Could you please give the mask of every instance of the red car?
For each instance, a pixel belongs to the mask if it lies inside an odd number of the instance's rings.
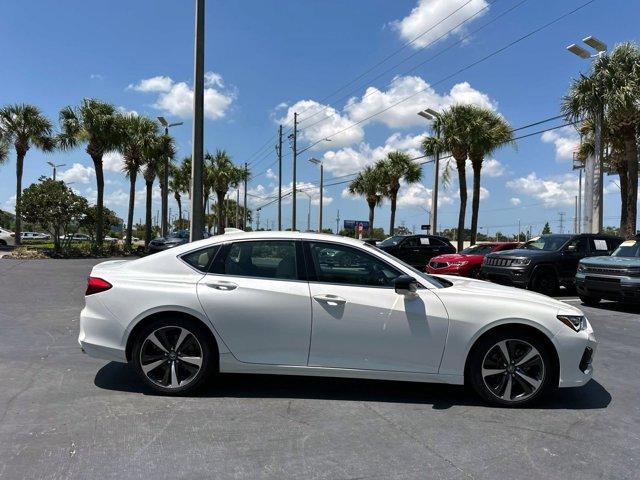
[[[437,256],[431,259],[425,269],[427,273],[434,274],[455,275],[475,278],[479,278],[480,268],[486,254],[503,250],[509,250],[517,248],[519,244],[518,242],[491,242],[473,245],[467,248],[458,253]]]

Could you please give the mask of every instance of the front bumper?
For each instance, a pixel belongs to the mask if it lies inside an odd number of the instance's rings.
[[[526,288],[529,282],[529,278],[528,267],[524,266],[520,267],[502,267],[482,265],[480,274],[482,278],[489,280],[495,283],[511,286]]]
[[[585,274],[577,273],[575,280],[578,294],[589,297],[595,297],[609,300],[640,303],[640,278],[621,276],[619,277],[613,276]]]
[[[560,367],[559,376],[559,387],[577,387],[585,384],[592,378],[593,372],[593,367],[592,362],[597,349],[597,342],[592,328],[589,323],[586,329],[580,332],[576,332],[567,327],[560,329],[552,339],[558,353]]]

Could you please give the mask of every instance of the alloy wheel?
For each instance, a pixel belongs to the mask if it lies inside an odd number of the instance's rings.
[[[544,363],[540,352],[532,345],[525,341],[517,339],[506,339],[498,342],[488,350],[483,359],[481,373],[485,385],[492,394],[503,401],[510,402],[519,402],[531,397],[539,391],[543,384],[545,377]]]
[[[140,366],[143,373],[151,382],[165,388],[174,389],[180,387],[184,387],[193,381],[201,370],[203,361],[203,353],[201,345],[195,335],[185,328],[177,326],[166,326],[157,329],[150,333],[145,339],[140,350]]]

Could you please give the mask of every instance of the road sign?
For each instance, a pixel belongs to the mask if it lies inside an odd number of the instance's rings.
[[[425,225],[421,225],[421,230],[430,230],[431,226],[432,225],[427,224]]]
[[[362,226],[362,229],[369,229],[369,222],[367,221],[351,220],[344,220],[344,229],[347,230],[355,230],[359,228],[359,226]]]

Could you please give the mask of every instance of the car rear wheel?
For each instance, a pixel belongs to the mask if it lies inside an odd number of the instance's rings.
[[[180,318],[162,318],[151,323],[141,330],[135,341],[132,353],[132,360],[135,370],[145,383],[155,391],[165,394],[181,394],[196,389],[208,375],[213,363],[212,352],[209,342],[209,336],[203,327],[195,322]]]
[[[481,268],[480,266],[476,266],[472,268],[469,274],[469,277],[473,279],[481,279]]]
[[[554,373],[551,354],[545,344],[536,337],[525,332],[511,331],[503,331],[483,337],[473,350],[470,360],[469,379],[474,389],[484,400],[493,405],[510,407],[530,404],[545,395],[553,386]]]
[[[599,304],[602,298],[590,296],[580,295],[579,297],[583,304],[587,305],[588,306],[594,306]]]
[[[549,269],[542,269],[536,272],[532,281],[532,290],[545,295],[551,296],[557,293],[559,286],[558,278],[554,271]]]

